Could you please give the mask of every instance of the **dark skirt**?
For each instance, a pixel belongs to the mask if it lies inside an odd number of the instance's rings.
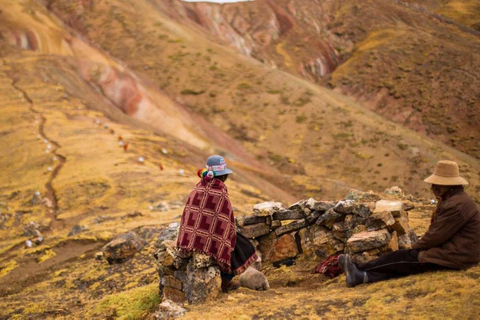
[[[231,254],[231,267],[233,274],[237,275],[243,273],[250,265],[256,261],[258,257],[257,258],[256,252],[254,247],[248,239],[241,234],[237,232],[236,244],[234,250]]]

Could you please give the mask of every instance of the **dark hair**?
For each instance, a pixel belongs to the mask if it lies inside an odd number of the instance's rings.
[[[227,180],[228,176],[228,174],[225,175],[217,176],[214,178],[217,179],[223,182],[225,182]]]

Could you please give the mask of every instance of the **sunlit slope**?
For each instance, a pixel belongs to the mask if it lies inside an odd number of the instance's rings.
[[[428,196],[427,186],[421,181],[430,171],[436,161],[442,158],[456,159],[461,163],[463,172],[468,175],[474,184],[478,181],[479,164],[477,160],[467,157],[441,144],[420,136],[368,111],[351,100],[337,93],[321,88],[245,57],[227,48],[212,43],[201,34],[189,28],[183,27],[156,10],[146,1],[124,2],[101,1],[91,6],[84,6],[80,20],[75,22],[75,27],[83,32],[90,40],[162,89],[167,95],[193,112],[195,116],[213,124],[245,146],[252,155],[265,164],[276,167],[282,175],[293,181],[290,187],[300,193],[317,196],[340,195],[350,187],[381,190],[392,183],[401,185],[410,192]],[[68,23],[72,14],[80,6],[57,1],[52,10]]]

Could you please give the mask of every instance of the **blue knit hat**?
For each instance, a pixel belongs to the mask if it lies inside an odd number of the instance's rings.
[[[209,171],[213,171],[215,176],[218,176],[225,175],[233,173],[233,171],[229,169],[227,169],[227,166],[225,161],[223,157],[218,155],[214,155],[212,156],[211,156],[207,159],[206,168]]]

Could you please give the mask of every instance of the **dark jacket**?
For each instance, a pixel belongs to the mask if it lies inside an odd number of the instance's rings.
[[[452,268],[465,269],[475,265],[480,261],[480,209],[472,199],[461,189],[457,188],[447,193],[438,207],[432,222],[428,230],[418,242],[413,245],[413,248],[421,250],[418,258],[421,263],[433,263]]]

